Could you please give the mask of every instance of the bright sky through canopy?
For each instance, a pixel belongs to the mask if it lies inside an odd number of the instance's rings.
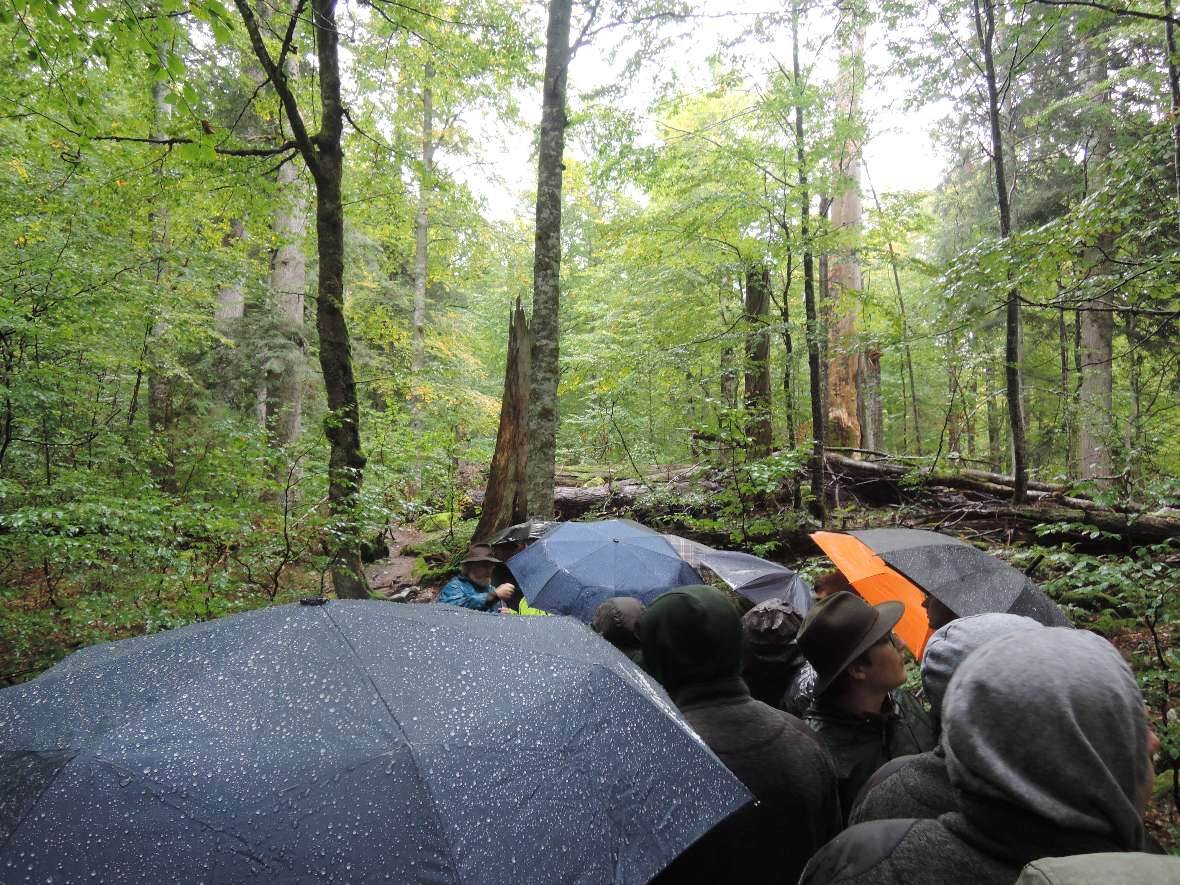
[[[871,24],[866,38],[866,62],[870,70],[863,104],[869,120],[870,136],[863,153],[871,183],[878,194],[934,189],[944,172],[944,159],[931,140],[934,126],[947,109],[945,101],[911,110],[905,107],[907,84],[902,78],[885,72],[890,62],[881,23]],[[458,170],[458,174],[487,204],[488,217],[500,221],[520,216],[531,219],[536,170],[533,136],[539,117],[539,89],[519,95],[525,125],[514,127],[488,115],[471,122],[484,149],[481,164]],[[693,27],[691,37],[640,70],[628,94],[628,108],[645,116],[657,90],[656,80],[676,83],[681,90],[709,82],[709,57],[717,52],[722,41],[732,41],[749,22],[748,10],[732,18],[702,18]],[[619,78],[621,65],[610,60],[609,33],[578,50],[571,67],[571,107],[578,108],[580,96]],[[723,51],[726,63],[738,65],[753,79],[780,60],[789,61],[791,48],[788,28],[784,23],[780,37],[766,44],[750,38]],[[803,67],[814,66],[814,76],[829,80],[835,74],[835,61],[831,32],[835,22],[829,18],[814,17],[804,23]],[[576,127],[567,142],[567,152],[584,160]],[[715,13],[705,7],[705,15],[727,12],[731,6],[714,1]],[[649,118],[654,138],[655,119]]]

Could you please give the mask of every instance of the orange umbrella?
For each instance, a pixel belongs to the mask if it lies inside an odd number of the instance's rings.
[[[920,660],[927,641],[932,632],[923,604],[925,594],[914,584],[889,566],[867,546],[852,535],[827,532],[814,532],[811,537],[867,602],[874,604],[892,600],[904,603],[905,613],[893,631]]]

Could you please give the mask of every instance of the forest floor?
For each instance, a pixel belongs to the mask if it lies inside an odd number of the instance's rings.
[[[384,594],[389,595],[416,583],[412,574],[418,557],[405,553],[405,548],[421,541],[426,537],[425,533],[411,526],[398,526],[390,528],[387,538],[389,553],[388,558],[377,562],[366,571],[371,588]]]

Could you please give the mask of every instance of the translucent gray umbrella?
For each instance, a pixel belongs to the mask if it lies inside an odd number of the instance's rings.
[[[493,617],[444,606],[408,606],[379,602],[330,602],[322,606],[277,607],[87,650],[30,682],[0,691],[0,880],[6,883],[60,881],[137,882],[645,882],[704,832],[750,799],[749,794],[687,727],[661,689],[589,629],[570,619]]]
[[[773,598],[781,599],[802,615],[807,614],[814,602],[814,594],[807,582],[791,570],[783,566],[745,552],[721,550],[675,535],[665,535],[671,545],[687,563],[697,569],[703,566],[711,571],[732,589],[757,604]]]

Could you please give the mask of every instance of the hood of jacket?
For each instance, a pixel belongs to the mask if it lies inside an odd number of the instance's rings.
[[[741,664],[742,634],[740,618],[734,605],[718,590],[704,586],[685,586],[665,593],[652,602],[642,618],[641,631],[644,667],[674,697],[679,688],[696,683],[710,682],[738,676]]]
[[[950,780],[959,795],[963,814],[969,823],[994,842],[1010,841],[1013,820],[1028,820],[1027,830],[1043,832],[1045,841],[1062,843],[1062,854],[1078,853],[1073,846],[1090,845],[1090,851],[1110,850],[1133,851],[1141,846],[1144,831],[1140,815],[1148,770],[1146,714],[1142,697],[1130,668],[1111,644],[1093,633],[1065,628],[1045,628],[996,639],[972,653],[954,673],[943,702],[943,743]],[[1048,849],[1039,857],[1059,853]]]
[[[988,613],[956,619],[935,632],[927,642],[921,666],[921,673],[924,692],[935,716],[939,716],[944,696],[952,675],[969,654],[992,640],[1024,630],[1041,629],[1042,625],[1031,618],[1003,613]]]
[[[591,623],[592,629],[613,645],[626,653],[635,652],[641,649],[640,626],[645,610],[643,603],[632,597],[614,597],[602,603],[596,611]]]

